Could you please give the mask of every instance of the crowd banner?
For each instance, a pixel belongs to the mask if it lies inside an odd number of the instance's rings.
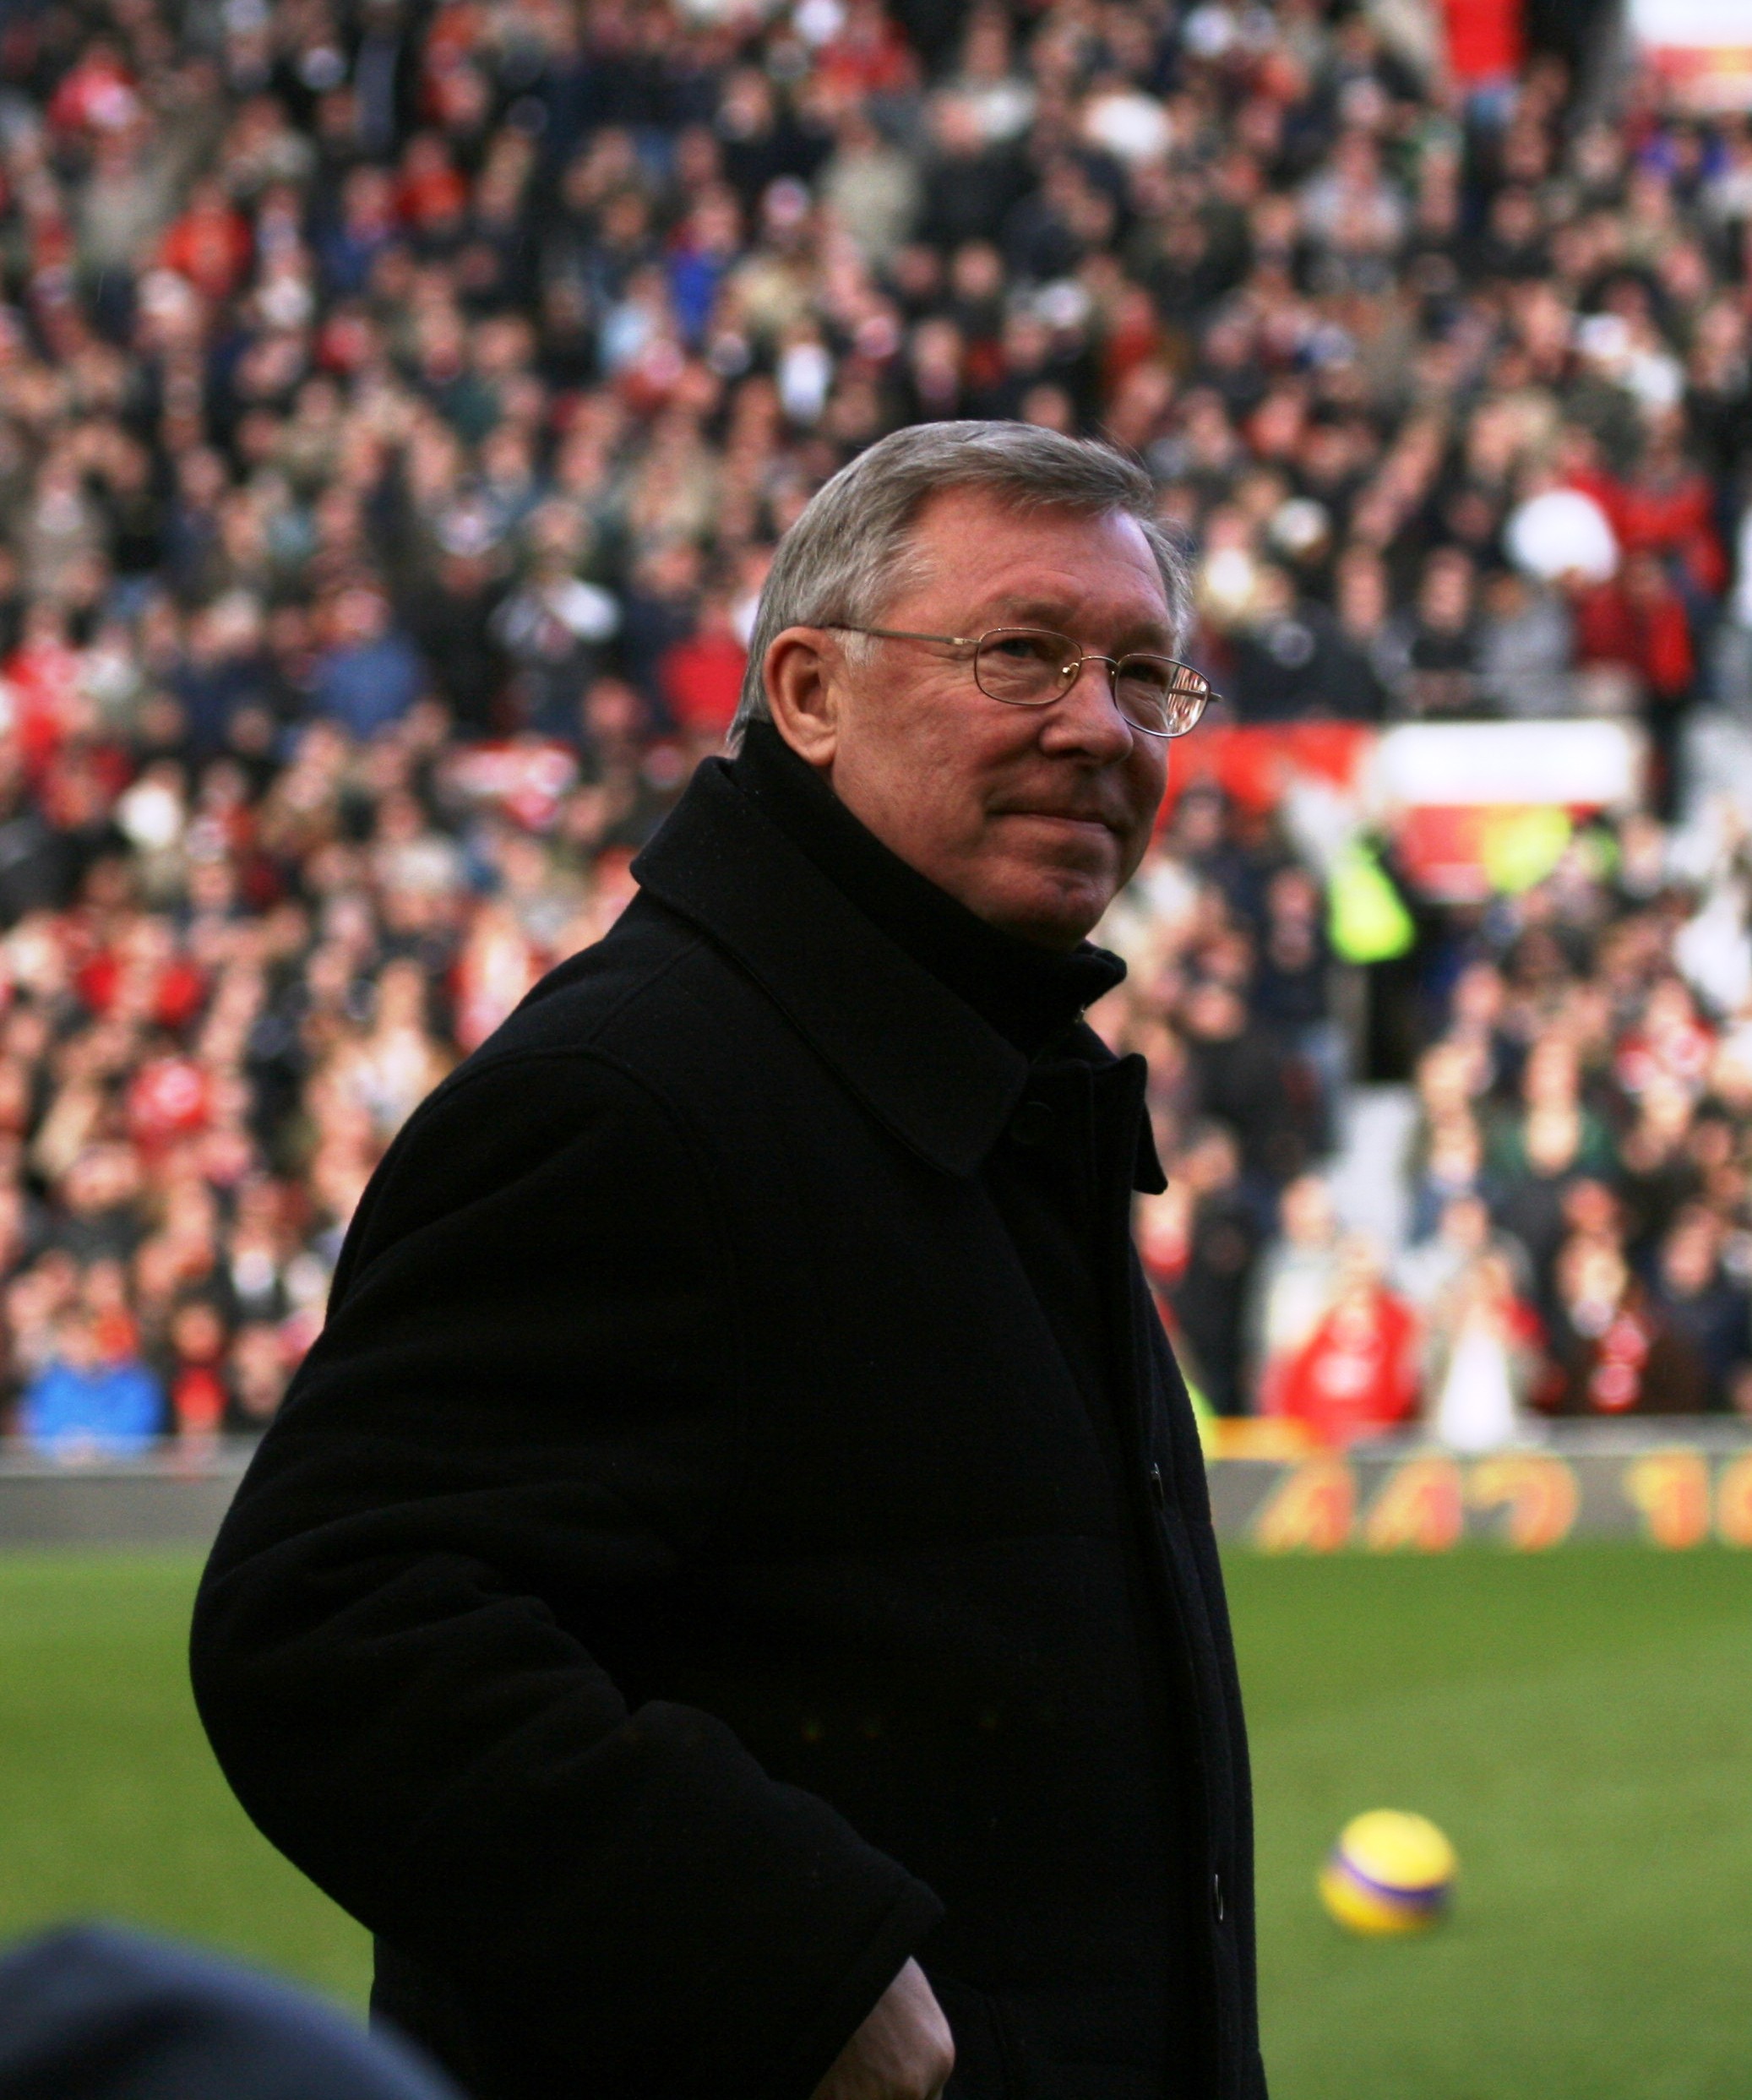
[[[1186,789],[1205,783],[1219,786],[1238,807],[1257,814],[1312,792],[1347,829],[1391,841],[1398,873],[1423,896],[1439,903],[1469,904],[1526,889],[1550,873],[1581,823],[1635,805],[1643,792],[1648,755],[1647,737],[1636,724],[1610,718],[1555,721],[1404,724],[1384,730],[1335,721],[1211,727],[1174,771],[1163,821]]]
[[[1646,739],[1635,725],[1608,720],[1403,725],[1384,732],[1370,754],[1361,784],[1363,803],[1394,835],[1401,873],[1425,896],[1440,902],[1476,905],[1494,894],[1518,892],[1548,875],[1569,842],[1574,824],[1608,810],[1622,810],[1638,800],[1646,765]]]
[[[1249,1439],[1244,1423],[1219,1434],[1206,1467],[1216,1527],[1224,1544],[1270,1553],[1445,1553],[1468,1542],[1536,1553],[1586,1538],[1638,1541],[1662,1550],[1687,1550],[1712,1543],[1752,1551],[1752,1425],[1678,1423],[1555,1434],[1549,1441],[1480,1454],[1460,1454],[1429,1445],[1368,1444],[1344,1453],[1293,1449],[1269,1434]]]
[[[1167,823],[1183,792],[1194,786],[1216,785],[1241,808],[1256,814],[1275,808],[1291,789],[1303,781],[1315,783],[1348,802],[1356,799],[1379,739],[1379,732],[1363,724],[1321,720],[1271,725],[1242,726],[1212,721],[1176,751],[1161,815]]]
[[[1636,60],[1662,82],[1675,104],[1697,115],[1752,110],[1752,14],[1744,0],[1630,0],[1629,28]]]
[[[1376,801],[1390,806],[1542,805],[1597,808],[1624,806],[1635,799],[1640,790],[1644,741],[1636,726],[1612,720],[1401,725],[1382,732],[1371,756],[1368,789]]]

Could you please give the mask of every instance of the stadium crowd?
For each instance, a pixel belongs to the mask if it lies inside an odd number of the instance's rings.
[[[1169,1192],[1145,1204],[1140,1243],[1192,1374],[1216,1410],[1280,1412],[1336,1435],[1422,1418],[1462,1444],[1510,1434],[1526,1408],[1599,1414],[1748,1406],[1752,1222],[1752,1031],[1737,836],[1701,857],[1679,827],[1683,726],[1699,705],[1752,706],[1751,125],[1677,114],[1635,73],[1578,82],[1558,56],[1522,50],[1513,3],[1254,3],[677,0],[17,0],[0,14],[0,1368],[12,1426],[68,1454],[260,1426],[320,1325],[328,1275],[359,1191],[401,1122],[553,961],[601,934],[629,893],[628,861],[727,726],[772,544],[835,466],[897,423],[972,414],[1106,434],[1145,460],[1200,574],[1195,656],[1241,723],[1614,714],[1648,732],[1651,807],[1579,833],[1547,880],[1472,911],[1417,909],[1411,1000],[1420,1048],[1412,1243],[1395,1259],[1341,1229],[1319,1166],[1358,1045],[1354,966],[1333,955],[1324,877],[1272,817],[1194,783],[1113,922],[1133,971],[1102,1025],[1148,1056]]]

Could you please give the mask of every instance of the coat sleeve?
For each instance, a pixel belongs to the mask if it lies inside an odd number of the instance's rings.
[[[329,1320],[239,1491],[203,1580],[191,1642],[195,1696],[220,1764],[260,1829],[360,1921],[453,1987],[472,2021],[525,2038],[595,2092],[805,2097],[939,1912],[935,1897],[813,1796],[770,1779],[719,1719],[637,1688],[641,1617],[674,1605],[681,1573],[706,1552],[738,1458],[736,1289],[707,1170],[677,1122],[634,1076],[596,1055],[525,1053],[465,1069],[416,1115],[367,1189],[338,1270]]]

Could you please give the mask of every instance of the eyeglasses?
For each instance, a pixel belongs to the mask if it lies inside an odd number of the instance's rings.
[[[1209,682],[1195,668],[1162,655],[1131,654],[1117,660],[1083,650],[1069,638],[1053,631],[1018,627],[989,630],[975,638],[826,623],[829,628],[884,639],[917,640],[972,650],[975,682],[983,694],[1007,705],[1043,708],[1063,698],[1075,684],[1086,661],[1096,661],[1107,666],[1114,702],[1128,723],[1145,735],[1166,738],[1183,736],[1195,726],[1213,695]]]

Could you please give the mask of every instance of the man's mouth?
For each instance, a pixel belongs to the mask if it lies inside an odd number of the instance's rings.
[[[1080,828],[1113,832],[1120,828],[1115,821],[1101,813],[1032,806],[1019,807],[999,810],[998,814],[1076,826]]]

